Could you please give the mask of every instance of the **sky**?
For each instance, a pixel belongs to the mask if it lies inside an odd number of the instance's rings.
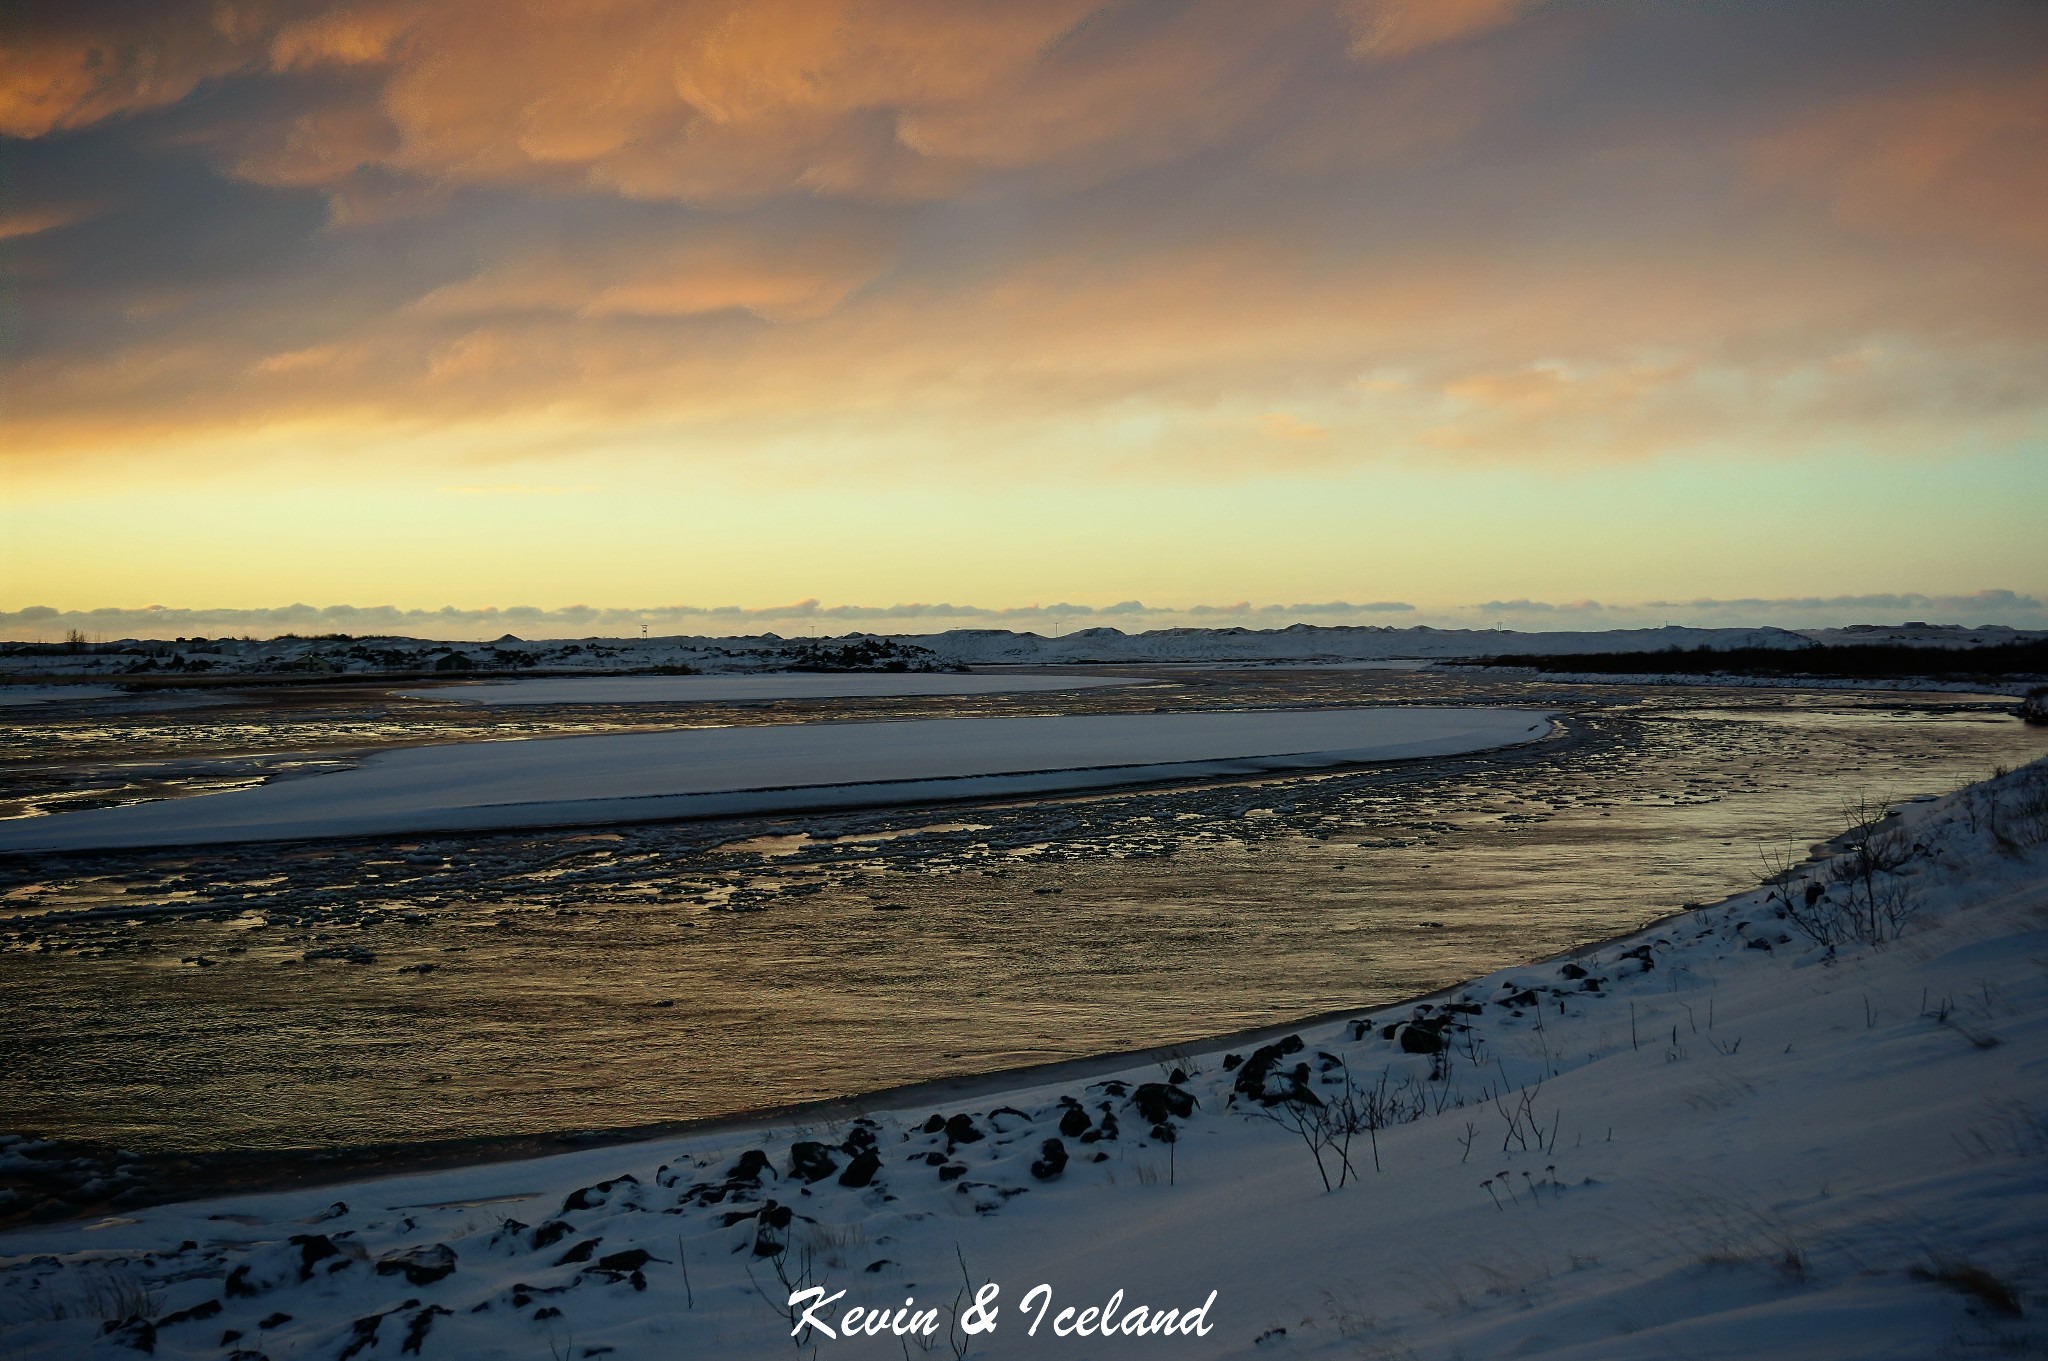
[[[14,7],[0,57],[0,638],[90,618],[107,634],[232,619],[236,632],[399,619],[482,637],[510,618],[749,632],[797,618],[814,628],[1339,623],[1594,627],[1613,623],[2048,622],[2048,6],[2029,0],[613,0],[68,0]]]

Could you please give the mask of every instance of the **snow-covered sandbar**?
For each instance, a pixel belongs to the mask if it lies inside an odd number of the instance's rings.
[[[1007,693],[1040,693],[1142,683],[1137,677],[1109,676],[844,672],[661,676],[596,676],[521,679],[399,691],[401,697],[490,705],[597,704],[640,704],[861,698],[972,696]]]
[[[1157,781],[1461,754],[1533,740],[1550,730],[1546,715],[1530,710],[1417,707],[925,720],[717,728],[446,745],[378,753],[354,769],[217,794],[0,823],[0,851],[76,850],[546,826],[855,807],[1088,789]]]

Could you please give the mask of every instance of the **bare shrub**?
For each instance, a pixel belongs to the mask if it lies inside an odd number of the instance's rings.
[[[2034,766],[1989,793],[1990,803],[1985,821],[2000,848],[2010,854],[2019,852],[2048,840],[2048,771]]]
[[[1964,1260],[1936,1255],[1927,1266],[1913,1268],[1910,1273],[1916,1279],[1942,1285],[1977,1302],[2003,1317],[2018,1318],[2023,1315],[2019,1294],[2013,1287],[1982,1267]]]
[[[1333,1094],[1326,1100],[1303,1091],[1259,1114],[1299,1136],[1312,1157],[1326,1190],[1341,1189],[1357,1172],[1349,1155],[1357,1135],[1367,1135],[1375,1172],[1381,1171],[1376,1135],[1380,1130],[1414,1122],[1430,1112],[1430,1093],[1410,1075],[1395,1083],[1385,1070],[1371,1086],[1358,1087],[1347,1072],[1341,1094]],[[1337,1180],[1330,1180],[1333,1164]]]
[[[1920,902],[1913,885],[1899,875],[1916,853],[1912,839],[1884,801],[1861,795],[1843,805],[1842,816],[1847,828],[1838,839],[1842,849],[1832,860],[1809,871],[1786,849],[1765,847],[1760,852],[1770,889],[1767,898],[1785,921],[1814,944],[1829,949],[1852,941],[1879,946],[1897,940],[1919,913]]]

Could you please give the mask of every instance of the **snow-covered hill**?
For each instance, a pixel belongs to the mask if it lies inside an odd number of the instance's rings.
[[[597,673],[674,669],[710,673],[781,671],[940,671],[972,666],[1101,663],[1318,663],[1483,656],[1519,652],[1655,651],[1673,647],[1800,647],[1810,640],[1781,629],[1653,629],[1553,633],[1296,625],[1282,630],[1170,629],[1128,635],[1113,628],[1094,628],[1054,637],[1000,630],[967,630],[889,637],[853,633],[839,638],[730,637],[600,638],[535,641],[506,636],[491,643],[436,642],[411,638],[328,638],[125,640],[71,650],[23,643],[0,647],[0,675],[27,678],[56,675],[131,676],[170,679],[267,673],[347,674],[506,671]]]
[[[146,1210],[102,1222],[21,1229],[0,1237],[0,1356],[561,1357],[1015,1356],[1908,1358],[2042,1355],[2048,1332],[2048,1011],[2048,764],[2043,763],[1861,828],[1829,859],[1791,866],[1778,882],[1558,960],[1509,969],[1425,1000],[1173,1051],[1065,1065],[943,1100],[926,1091],[849,1103],[838,1112],[547,1159]]]

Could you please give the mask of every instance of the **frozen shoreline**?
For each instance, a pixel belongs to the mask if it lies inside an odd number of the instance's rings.
[[[1155,683],[1148,677],[1059,675],[841,672],[837,673],[749,673],[682,676],[598,676],[499,680],[393,691],[397,697],[477,705],[634,704],[983,695],[1048,692]]]
[[[1191,1306],[1216,1289],[1212,1336],[1174,1344],[1188,1356],[1353,1355],[1366,1342],[1391,1355],[1914,1357],[2022,1352],[2042,1340],[2029,1318],[2048,1290],[2033,1244],[2048,1226],[2047,977],[2029,960],[2048,945],[2048,850],[2040,765],[1902,813],[1901,857],[1871,882],[1907,889],[1919,912],[1896,945],[1816,947],[1762,888],[1556,960],[1511,968],[1415,1003],[1290,1027],[1299,1045],[1217,1040],[1123,1062],[1118,1082],[1063,1068],[951,1102],[925,1092],[862,1101],[860,1117],[771,1122],[549,1157],[368,1181],[148,1210],[100,1224],[21,1229],[0,1237],[0,1271],[20,1299],[53,1303],[121,1274],[150,1311],[116,1319],[29,1308],[0,1337],[21,1356],[125,1355],[146,1336],[158,1356],[210,1355],[225,1326],[275,1351],[321,1353],[367,1335],[385,1352],[416,1336],[421,1355],[525,1357],[567,1334],[620,1356],[788,1354],[783,1280],[849,1291],[837,1307],[918,1301],[946,1317],[962,1283],[999,1285],[999,1331],[968,1340],[971,1356],[1029,1355],[1061,1344],[1027,1336],[1015,1302],[1042,1281],[1060,1303],[1096,1304],[1120,1288],[1131,1302]],[[1263,1115],[1330,1107],[1363,1089],[1422,1104],[1351,1144],[1345,1172],[1326,1146],[1327,1192],[1303,1142]],[[1788,898],[1858,892],[1840,861],[1796,869]]]
[[[1378,708],[798,724],[467,743],[381,752],[354,769],[229,792],[0,823],[0,852],[122,848],[548,826],[877,806],[1102,788],[1174,780],[1460,754],[1540,739],[1551,727],[1543,712],[1509,709],[1390,707]]]

